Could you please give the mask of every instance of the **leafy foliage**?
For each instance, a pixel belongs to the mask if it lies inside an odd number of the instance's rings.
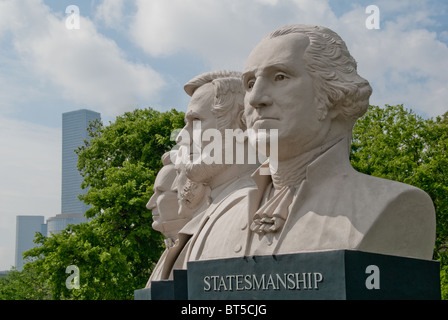
[[[27,269],[22,271],[12,270],[4,277],[0,278],[0,300],[40,300],[49,299],[51,296],[51,290],[46,279],[44,279],[37,273],[35,268],[30,264],[28,264]]]
[[[174,142],[170,138],[171,132],[184,126],[184,114],[175,110],[163,113],[151,109],[137,110],[118,117],[114,123],[104,127],[99,120],[90,125],[91,140],[78,150],[78,168],[84,178],[82,188],[89,188],[86,194],[79,196],[83,201],[91,206],[85,215],[91,220],[87,223],[68,227],[64,232],[47,237],[40,236],[35,239],[39,245],[25,254],[36,261],[25,265],[35,269],[46,281],[51,289],[53,299],[133,299],[133,290],[144,287],[149,276],[151,267],[156,263],[163,249],[163,236],[151,228],[151,213],[145,206],[152,193],[152,188],[156,174],[162,165],[161,156],[173,146]],[[80,271],[80,290],[67,290],[65,283],[68,276],[65,271],[69,265],[76,265]]]

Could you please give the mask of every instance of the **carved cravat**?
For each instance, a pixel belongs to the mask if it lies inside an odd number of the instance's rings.
[[[178,242],[178,239],[169,238],[165,238],[167,239],[164,239],[164,242],[167,249],[174,247]]]
[[[251,225],[251,230],[257,233],[262,234],[270,232],[275,232],[281,228],[286,220],[288,213],[288,208],[292,201],[295,192],[295,188],[290,186],[285,186],[277,192],[272,198],[265,202],[265,204],[255,213],[253,222]]]
[[[308,165],[342,139],[338,138],[308,152],[297,158],[293,159],[279,167],[277,172],[272,175],[272,181],[266,189],[264,195],[261,206],[256,212],[253,217],[253,221],[250,227],[253,232],[260,234],[280,231],[288,216],[289,211],[289,207],[294,197],[295,192],[298,187],[306,177],[306,172]]]

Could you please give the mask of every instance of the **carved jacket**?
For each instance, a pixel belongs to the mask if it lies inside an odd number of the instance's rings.
[[[431,259],[435,241],[435,215],[433,203],[428,195],[423,191],[410,185],[366,175],[355,171],[350,164],[347,139],[343,139],[307,166],[305,179],[296,190],[285,222],[282,228],[274,233],[258,234],[251,231],[249,227],[258,208],[265,189],[272,181],[270,176],[259,175],[260,168],[269,164],[265,163],[252,175],[254,184],[240,190],[237,203],[228,204],[225,210],[218,210],[204,218],[197,233],[193,238],[187,259],[191,261],[257,255],[285,254],[312,251],[346,249],[426,259]]]

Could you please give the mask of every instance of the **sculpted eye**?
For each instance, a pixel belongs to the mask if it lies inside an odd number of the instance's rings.
[[[255,79],[252,79],[248,80],[246,85],[247,87],[247,89],[252,89],[255,83]]]
[[[286,79],[286,76],[283,74],[277,74],[274,79],[276,81],[282,81]]]

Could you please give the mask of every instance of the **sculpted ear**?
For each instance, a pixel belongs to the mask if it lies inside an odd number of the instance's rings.
[[[334,108],[330,109],[327,113],[327,115],[332,119],[334,119],[339,116],[341,112],[340,112],[338,108]]]
[[[321,104],[317,109],[317,116],[318,120],[322,121],[326,119],[328,116],[332,120],[338,117],[341,113],[339,108],[332,108],[330,109],[326,106]]]

